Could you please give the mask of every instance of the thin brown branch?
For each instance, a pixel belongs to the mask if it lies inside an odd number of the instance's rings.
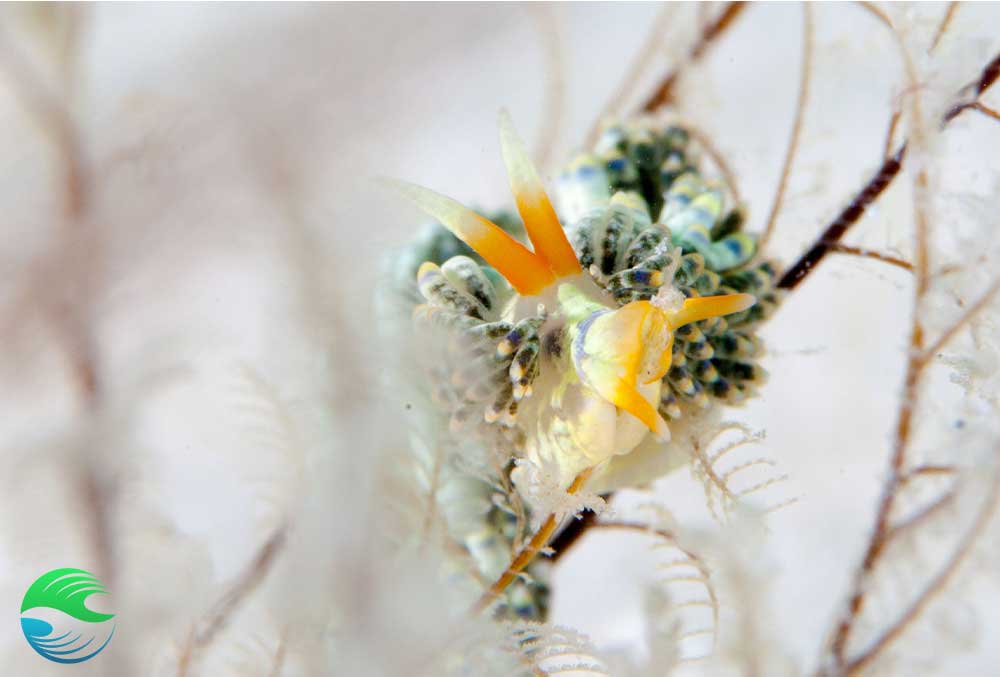
[[[943,476],[948,476],[953,475],[957,472],[955,467],[948,465],[920,465],[906,472],[902,478],[902,482],[906,483],[921,477],[938,475]]]
[[[70,108],[71,89],[78,56],[81,14],[74,8],[65,8],[66,23],[59,56],[63,79],[59,86],[51,87],[11,42],[0,26],[0,67],[9,78],[15,99],[37,125],[56,153],[56,164],[61,171],[62,220],[62,236],[53,252],[42,261],[31,286],[51,289],[44,299],[43,312],[54,328],[55,338],[64,351],[86,414],[95,413],[101,401],[95,340],[87,325],[91,280],[85,270],[74,263],[83,254],[92,264],[96,261],[77,225],[84,221],[88,200],[88,180],[81,139]],[[115,495],[115,479],[104,473],[100,458],[87,454],[90,450],[82,445],[75,469],[84,509],[82,513],[102,579],[113,587],[117,577],[113,520]],[[58,272],[64,279],[63,284],[52,287],[49,272]]]
[[[710,3],[706,2],[699,2],[697,5],[697,11],[696,20],[698,29],[704,31],[710,20],[710,14],[711,10]]]
[[[715,21],[705,26],[699,39],[693,47],[687,59],[687,65],[699,61],[712,45],[732,24],[745,8],[746,4],[742,2],[730,2]],[[654,112],[673,100],[674,89],[682,71],[680,67],[668,73],[660,82],[657,88],[641,107],[641,111],[649,113]]]
[[[929,54],[936,49],[940,41],[947,31],[959,6],[959,2],[953,1],[949,3],[945,14],[935,33],[934,37],[928,51]]]
[[[915,260],[913,264],[916,274],[914,314],[918,311],[920,303],[927,291],[930,280],[928,272],[929,264],[928,248],[929,234],[927,195],[929,187],[929,180],[926,166],[921,164],[914,178],[914,188]],[[891,31],[900,51],[912,94],[911,96],[912,136],[915,145],[924,146],[921,105],[918,75],[913,61],[907,50],[900,34],[895,29],[890,20],[877,8],[869,3],[863,3],[865,7],[881,18]],[[920,347],[923,335],[919,324],[915,324],[912,336],[915,349]]]
[[[862,563],[856,571],[846,612],[838,623],[829,646],[829,653],[837,666],[843,667],[846,662],[846,645],[856,619],[861,613],[866,597],[866,583],[889,541],[888,536],[890,529],[889,520],[902,480],[901,472],[910,438],[913,411],[923,370],[913,346],[919,341],[919,325],[915,320],[911,333],[911,356],[908,363],[894,437],[894,445],[890,465],[890,475],[883,488],[877,511],[873,533],[869,540]]]
[[[782,208],[791,170],[798,148],[805,111],[807,107],[812,69],[813,47],[813,32],[812,9],[808,3],[802,5],[803,19],[801,70],[798,96],[793,123],[777,189],[775,193],[770,212],[758,244],[759,250],[763,250],[772,236],[775,225]]]
[[[187,677],[190,667],[192,663],[195,651],[195,628],[192,626],[181,648],[177,666],[177,677]]]
[[[529,542],[512,561],[503,573],[480,598],[471,610],[474,615],[480,613],[493,603],[546,546],[559,524],[556,514],[550,514]],[[565,492],[570,495],[576,494],[583,486],[593,472],[593,467],[579,473]]]
[[[4,33],[0,30],[0,67],[9,77],[18,100],[30,117],[38,121],[42,130],[50,140],[59,157],[59,164],[63,172],[63,212],[69,222],[80,218],[86,208],[87,188],[87,174],[83,157],[81,140],[67,104],[58,94],[45,85],[41,77],[11,44]]]
[[[983,309],[987,307],[1000,291],[1000,277],[998,277],[977,301],[971,305],[959,319],[954,323],[921,355],[921,359],[926,362],[930,360],[952,340],[957,333],[977,316]]]
[[[201,650],[210,645],[214,640],[228,625],[237,611],[253,592],[257,590],[273,566],[284,546],[287,535],[287,526],[281,526],[275,532],[261,547],[246,569],[226,593],[219,599],[201,622],[195,636],[195,643]]]
[[[1000,112],[985,105],[978,101],[975,101],[969,106],[973,109],[995,120],[1000,121]]]
[[[867,209],[884,191],[892,182],[900,171],[909,143],[905,142],[893,156],[884,160],[878,171],[820,236],[817,240],[782,276],[777,287],[788,290],[793,289],[803,281],[831,250],[831,243],[839,241],[847,231],[852,226],[862,217]],[[1000,52],[984,68],[975,86],[977,96],[981,96],[1000,76]],[[970,102],[963,102],[952,107],[944,117],[943,124],[946,125],[964,110],[972,108]],[[887,20],[880,10],[873,10],[867,5],[862,5],[886,22]],[[916,264],[920,266],[920,255],[918,251]]]
[[[97,347],[90,332],[83,325],[82,311],[83,305],[78,297],[65,298],[71,294],[79,295],[89,281],[85,280],[76,287],[49,291],[57,298],[44,298],[41,308],[53,329],[54,339],[64,354],[77,392],[85,410],[93,413],[100,403],[102,387],[99,376]],[[72,247],[62,246],[63,251],[56,252],[52,259],[42,261],[37,274],[33,276],[34,285],[29,281],[28,287],[41,285],[47,271],[51,271],[66,263],[67,250]],[[29,288],[25,292],[30,295],[33,290]],[[78,240],[72,236],[71,242]],[[81,274],[73,270],[74,275]]]
[[[891,183],[901,169],[907,147],[905,143],[892,157],[886,159],[876,174],[851,201],[821,235],[813,246],[808,249],[782,276],[777,287],[788,290],[793,289],[807,277],[830,251],[831,243],[838,242],[848,230],[852,226],[861,218],[867,209]]]
[[[891,154],[891,150],[893,146],[893,140],[901,115],[901,111],[897,109],[893,111],[887,131],[882,155],[883,159],[888,159]]]
[[[913,310],[915,323],[913,335],[913,349],[920,349],[923,344],[923,332],[920,323],[920,313],[922,302],[929,288],[930,282],[929,269],[930,265],[929,252],[930,228],[928,213],[928,192],[930,187],[927,166],[922,163],[914,178],[914,225],[915,229],[914,240],[914,268],[916,279]],[[920,127],[920,115],[919,96],[915,95],[913,107],[914,123],[914,137],[921,136]],[[920,146],[925,145],[921,137]]]
[[[36,123],[56,154],[61,174],[62,219],[63,235],[59,246],[42,266],[41,276],[48,276],[50,267],[57,269],[68,282],[54,293],[46,312],[66,355],[83,403],[90,411],[96,407],[100,396],[96,348],[84,320],[88,305],[88,288],[91,280],[82,279],[77,266],[67,266],[68,262],[79,260],[84,247],[90,244],[77,226],[84,222],[89,199],[89,176],[83,150],[83,143],[69,106],[80,33],[81,13],[74,9],[65,9],[68,23],[60,54],[64,79],[61,90],[50,85],[14,45],[0,25],[0,69],[8,76],[15,99],[32,121]],[[95,251],[86,251],[85,255],[92,266],[96,259]],[[66,276],[64,270],[74,271],[74,275]]]
[[[280,677],[283,669],[287,650],[287,643],[289,631],[287,627],[282,630],[276,651],[272,668],[269,674],[272,677]]]
[[[971,87],[976,91],[972,101],[965,101],[957,103],[947,112],[944,118],[944,124],[946,124],[966,110],[972,109],[976,108],[975,104],[980,97],[993,85],[1000,76],[1000,52],[987,65],[982,71],[979,80]]]
[[[891,643],[900,637],[921,614],[928,604],[944,590],[973,549],[982,533],[995,513],[1000,495],[1000,472],[995,471],[989,491],[985,500],[973,523],[949,558],[938,573],[927,585],[910,606],[885,630],[867,647],[845,665],[845,672],[849,675],[857,673],[878,656]]]
[[[864,606],[868,589],[867,583],[890,540],[891,532],[890,520],[903,480],[904,467],[912,433],[913,415],[920,396],[920,386],[927,362],[923,355],[924,338],[920,309],[929,285],[928,258],[927,253],[929,233],[926,199],[929,182],[926,166],[921,165],[914,178],[914,218],[915,282],[907,364],[894,435],[888,477],[884,484],[873,529],[862,563],[855,572],[847,610],[838,623],[829,646],[829,653],[835,665],[841,668],[845,667],[847,641]],[[920,95],[916,88],[917,76],[913,62],[898,33],[893,29],[893,35],[899,46],[910,87],[915,90],[911,99],[912,137],[914,145],[921,148],[925,145]]]
[[[837,242],[826,243],[829,247],[829,251],[865,258],[869,258],[890,264],[912,272],[913,268],[911,263],[903,259],[876,251],[848,245]]]
[[[80,477],[80,488],[85,508],[83,515],[87,519],[91,538],[97,560],[97,567],[103,580],[113,586],[116,579],[113,534],[111,519],[114,491],[109,479],[98,476],[95,465],[90,462],[78,470]]]
[[[909,517],[892,525],[886,535],[887,541],[894,541],[903,535],[911,532],[939,512],[953,503],[957,497],[957,493],[954,489],[948,491],[925,507]]]
[[[607,119],[619,113],[624,105],[632,96],[642,74],[661,46],[662,38],[676,10],[677,5],[673,3],[664,3],[659,10],[651,28],[649,29],[645,42],[636,54],[622,79],[606,103],[587,136],[586,146],[591,147],[596,143],[603,125]]]
[[[888,15],[879,7],[872,2],[864,1],[857,2],[857,4],[870,13],[888,28],[895,33],[895,29]]]
[[[734,203],[738,205],[742,204],[742,198],[737,184],[735,175],[731,168],[725,160],[724,156],[714,144],[710,136],[694,125],[685,123],[684,128],[706,152],[718,169],[732,196]]]

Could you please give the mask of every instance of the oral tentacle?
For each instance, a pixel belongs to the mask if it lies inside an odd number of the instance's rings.
[[[753,295],[744,293],[699,297],[686,299],[681,309],[666,311],[671,327],[675,329],[688,324],[715,317],[727,315],[748,309],[756,303],[756,299]]]

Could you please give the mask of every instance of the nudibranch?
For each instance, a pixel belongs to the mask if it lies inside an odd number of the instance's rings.
[[[442,262],[424,261],[417,271],[417,286],[425,302],[413,311],[419,322],[449,331],[450,363],[439,368],[437,398],[451,410],[453,428],[493,426],[509,432],[523,455],[544,468],[557,470],[559,484],[565,487],[584,469],[607,467],[608,462],[650,445],[664,446],[671,438],[670,420],[680,419],[684,406],[706,407],[711,396],[724,398],[741,389],[737,382],[756,379],[755,366],[739,359],[757,352],[754,337],[729,330],[726,317],[743,323],[753,318],[756,289],[769,288],[768,268],[741,269],[753,255],[753,241],[735,228],[720,231],[722,196],[695,172],[678,171],[665,191],[643,196],[643,157],[611,159],[581,156],[560,179],[562,223],[507,114],[500,114],[500,144],[510,184],[530,247],[493,221],[443,195],[412,184],[397,184],[400,191],[481,257],[458,254]],[[641,146],[625,133],[606,144],[613,154]],[[654,169],[661,177],[667,158],[656,158]],[[612,172],[630,169],[636,186],[629,186],[630,177]],[[734,269],[725,286],[719,271]]]

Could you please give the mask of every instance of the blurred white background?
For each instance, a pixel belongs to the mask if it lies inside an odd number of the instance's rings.
[[[293,524],[283,596],[289,607],[309,602],[316,576],[337,578],[342,544],[335,534],[360,517],[374,450],[398,441],[372,387],[386,360],[375,348],[373,299],[384,252],[405,242],[425,219],[371,180],[382,175],[408,179],[488,209],[508,204],[496,134],[496,112],[508,108],[526,141],[554,147],[546,177],[581,143],[631,62],[661,8],[656,4],[91,5],[78,8],[78,57],[60,74],[56,20],[37,8],[4,8],[0,37],[0,175],[3,350],[0,354],[0,606],[11,620],[0,633],[0,663],[17,675],[65,674],[29,651],[14,617],[25,588],[42,571],[76,565],[115,582],[110,603],[121,619],[112,655],[72,668],[79,674],[153,674],[172,657],[188,626],[249,561],[264,538],[286,520]],[[800,500],[771,516],[760,562],[769,572],[770,634],[806,670],[815,664],[872,521],[900,387],[910,296],[907,272],[847,257],[831,257],[785,304],[765,330],[770,378],[762,397],[732,415],[767,433],[763,449],[791,479],[780,491]],[[886,29],[857,5],[815,5],[816,54],[801,149],[772,248],[787,264],[879,166],[887,121],[905,83],[895,44]],[[797,96],[803,9],[790,3],[752,5],[678,90],[680,113],[710,133],[735,170],[754,228],[763,226],[779,173]],[[600,645],[642,651],[641,581],[652,579],[648,547],[639,537],[602,535],[582,542],[555,572],[554,621],[582,629]],[[1000,658],[990,641],[998,626],[995,570],[942,621],[970,649],[942,674],[987,674]],[[947,78],[957,92],[997,50],[998,5],[962,5],[941,45]],[[944,138],[971,167],[968,190],[996,196],[1000,124],[967,115]],[[65,103],[79,140],[86,206],[68,219],[61,143],[30,101],[33,80]],[[896,185],[847,240],[908,255],[907,188]],[[684,470],[655,484],[655,491],[684,526],[714,529],[699,483]],[[677,6],[638,94],[685,53],[698,29],[698,7]],[[347,674],[332,665],[289,661],[286,674]],[[904,16],[920,25],[934,25],[945,8],[941,3]],[[89,396],[80,381],[79,356],[93,365],[97,390]],[[286,415],[297,421],[299,445],[275,439]],[[249,621],[261,633],[275,619],[273,603]],[[344,473],[358,466],[357,495],[343,494]],[[237,662],[226,659],[205,674],[241,674]],[[113,542],[114,573],[99,552],[102,539]],[[261,383],[283,406],[271,408],[255,388]],[[934,397],[953,398],[959,388],[945,383]]]

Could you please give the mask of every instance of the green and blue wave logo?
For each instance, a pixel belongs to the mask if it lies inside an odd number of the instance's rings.
[[[25,594],[21,609],[21,627],[30,646],[39,654],[50,661],[66,664],[82,663],[98,655],[110,642],[115,630],[114,615],[90,610],[84,602],[93,594],[108,594],[102,583],[92,574],[80,569],[62,568],[47,572],[36,580]]]

